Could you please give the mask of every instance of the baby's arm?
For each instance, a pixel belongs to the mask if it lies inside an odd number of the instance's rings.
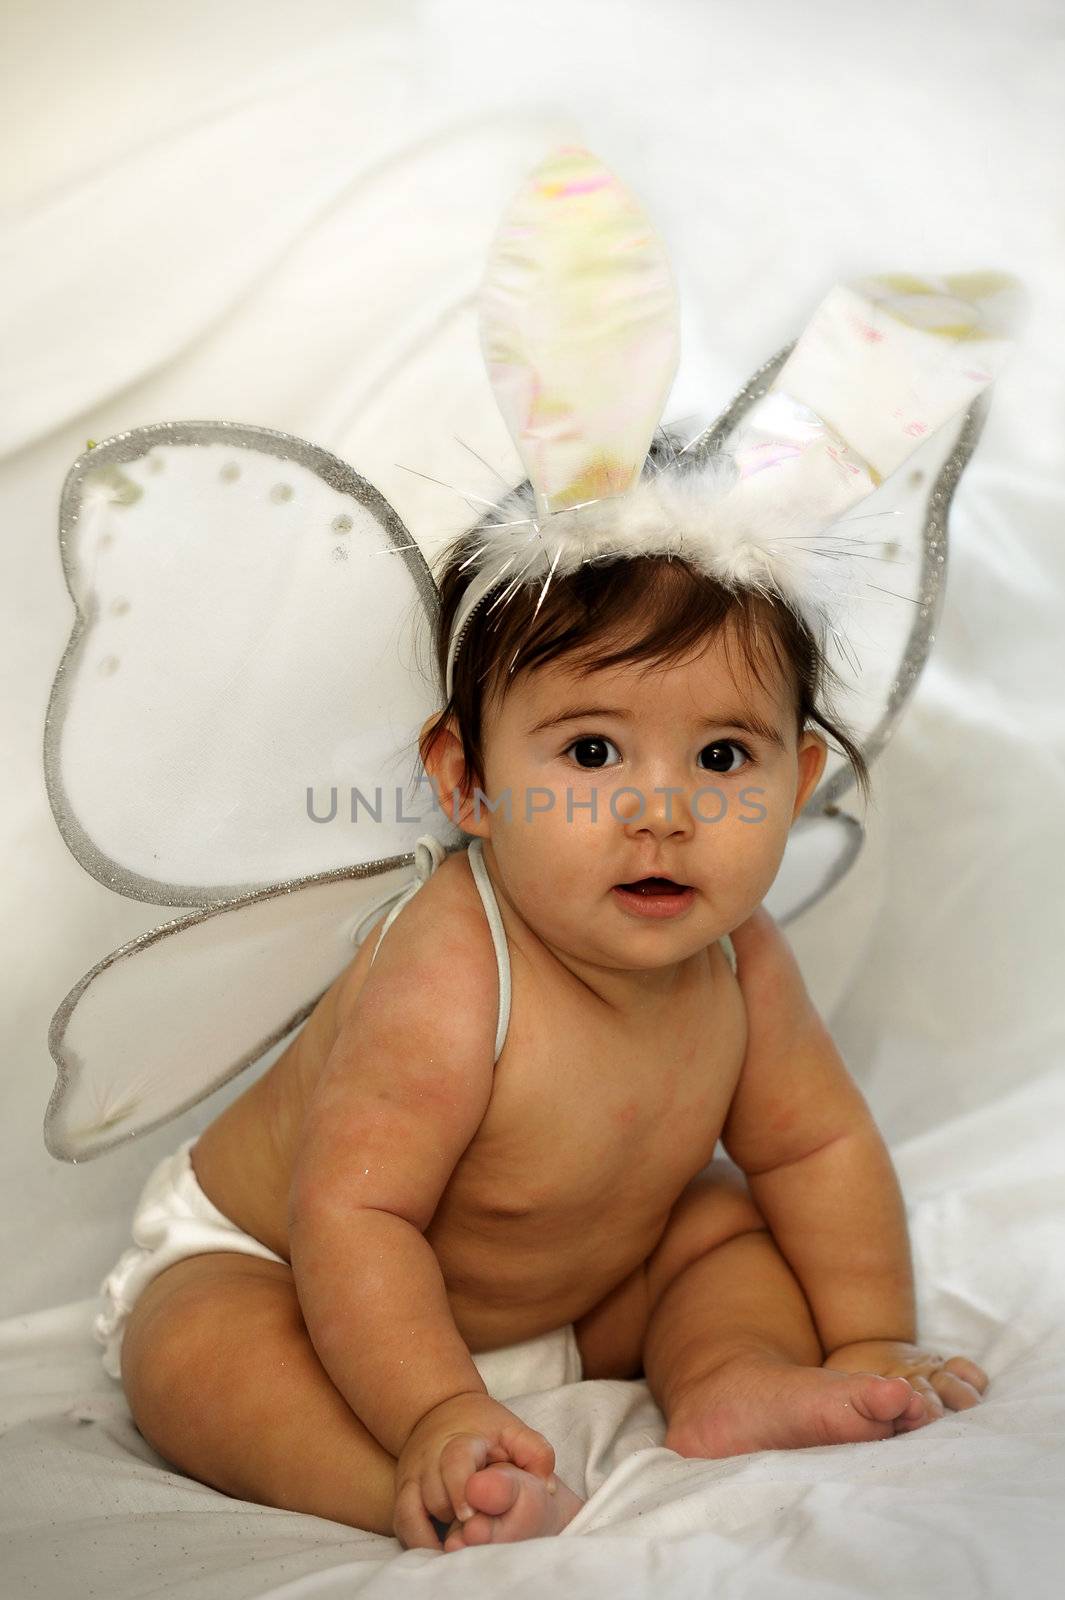
[[[728,1155],[746,1172],[751,1193],[805,1292],[826,1355],[860,1341],[912,1342],[916,1337],[914,1286],[904,1204],[890,1156],[865,1102],[808,995],[795,957],[770,915],[762,907],[732,935],[748,1017],[748,1045],[741,1076],[721,1138]]]
[[[944,1402],[957,1410],[974,1404],[988,1385],[987,1373],[964,1355],[943,1356],[917,1344],[914,1286],[904,1203],[889,1154],[865,1102],[808,995],[792,951],[768,913],[762,908],[732,935],[748,1017],[748,1044],[740,1079],[721,1138],[729,1155],[746,1172],[751,1193],[804,1291],[824,1350],[826,1368],[904,1377],[940,1415]]]
[[[547,1477],[555,1464],[551,1446],[490,1396],[452,1317],[440,1265],[424,1234],[463,1150],[474,1135],[491,1098],[497,975],[491,945],[469,951],[454,926],[446,939],[417,940],[419,919],[408,912],[403,941],[390,929],[391,947],[376,962],[343,1026],[310,1099],[295,1160],[290,1194],[289,1237],[292,1270],[308,1334],[323,1366],[349,1406],[389,1453],[397,1457],[396,1533],[406,1542],[437,1546],[424,1509],[449,1520],[469,1474],[492,1460],[512,1460]],[[464,971],[461,993],[454,983],[458,967]]]
[[[288,1210],[291,1262],[302,1311],[317,1354],[348,1404],[387,1450],[396,1456],[415,1424],[433,1406],[453,1395],[486,1389],[452,1318],[439,1263],[424,1234],[458,1159],[484,1114],[491,1090],[491,1052],[484,1053],[474,1024],[478,1008],[446,1004],[433,1019],[415,997],[424,993],[424,976],[413,966],[404,990],[392,984],[357,1005],[343,1026],[308,1105],[294,1165]]]

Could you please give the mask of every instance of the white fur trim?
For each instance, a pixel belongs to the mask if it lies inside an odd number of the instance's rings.
[[[501,501],[499,524],[478,529],[478,553],[471,564],[476,575],[456,616],[449,650],[447,692],[451,693],[453,665],[463,627],[480,601],[499,585],[505,586],[493,604],[504,604],[519,583],[545,585],[548,574],[564,576],[590,561],[650,555],[673,555],[732,589],[781,595],[819,639],[862,591],[866,582],[858,559],[847,554],[850,547],[868,542],[844,538],[824,525],[824,503],[806,499],[789,471],[765,473],[744,481],[742,494],[733,493],[738,481],[733,458],[720,452],[695,466],[649,473],[627,493],[535,519],[521,490]],[[527,526],[513,525],[524,516]]]

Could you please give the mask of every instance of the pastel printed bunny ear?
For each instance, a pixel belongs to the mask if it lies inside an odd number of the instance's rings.
[[[759,388],[740,425],[725,433],[717,422],[670,460],[655,462],[629,487],[542,515],[524,485],[501,503],[499,520],[480,524],[471,580],[456,617],[449,648],[448,692],[462,638],[475,609],[507,579],[493,606],[507,603],[521,585],[539,585],[542,600],[553,577],[570,574],[589,560],[669,554],[685,561],[728,587],[782,595],[824,644],[833,639],[844,658],[852,614],[869,596],[873,537],[843,533],[844,515],[880,488],[920,447],[962,416],[994,378],[1011,354],[1027,298],[1017,278],[991,271],[932,278],[892,273],[837,284],[824,298],[774,377]],[[575,440],[585,437],[579,416],[570,429]]]
[[[505,215],[491,249],[480,298],[481,340],[490,382],[544,514],[624,491],[638,478],[675,375],[679,356],[679,310],[668,257],[641,208],[616,177],[587,150],[570,146],[555,150],[530,176]]]
[[[1006,273],[986,272],[931,278],[888,273],[837,284],[821,302],[781,370],[728,447],[739,473],[729,498],[735,503],[748,498],[754,511],[760,509],[760,488],[771,485],[774,496],[787,492],[794,516],[810,527],[826,528],[898,469],[925,439],[966,408],[997,374],[1013,351],[1016,326],[1025,298],[1018,280]]]

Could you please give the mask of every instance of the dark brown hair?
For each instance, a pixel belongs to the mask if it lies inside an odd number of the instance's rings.
[[[608,668],[632,662],[673,663],[700,652],[722,629],[726,659],[732,661],[730,641],[737,638],[750,675],[768,692],[766,670],[771,660],[781,678],[792,685],[797,739],[811,722],[835,739],[850,762],[860,792],[867,801],[871,788],[867,763],[850,733],[825,709],[827,689],[840,681],[807,626],[782,599],[748,590],[733,591],[676,556],[597,557],[567,576],[554,575],[540,609],[540,584],[519,585],[495,611],[489,610],[495,590],[474,609],[453,667],[453,691],[419,749],[424,763],[448,720],[452,718],[465,755],[465,791],[484,786],[483,709],[497,695],[500,705],[515,679],[561,657],[574,667]],[[441,600],[432,647],[441,685],[446,685],[447,655],[454,619],[477,565],[462,566],[483,541],[483,523],[454,539],[440,555],[437,581]],[[649,459],[670,447],[661,431]],[[532,512],[531,494],[525,484],[517,491]],[[506,501],[509,516],[515,500]]]

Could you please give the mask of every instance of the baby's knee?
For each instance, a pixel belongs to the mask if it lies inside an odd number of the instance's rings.
[[[200,1255],[177,1262],[149,1284],[132,1309],[125,1327],[120,1357],[121,1378],[133,1418],[145,1439],[162,1455],[178,1464],[188,1444],[202,1432],[205,1419],[223,1401],[232,1402],[234,1388],[256,1383],[255,1363],[247,1361],[246,1339],[250,1312],[254,1311],[262,1335],[266,1337],[269,1325],[293,1316],[287,1295],[277,1296],[277,1285],[254,1309],[247,1302],[256,1295],[257,1274],[226,1272],[217,1256]],[[226,1389],[224,1397],[215,1392],[220,1382]]]
[[[210,1335],[207,1318],[192,1304],[167,1306],[167,1315],[154,1315],[137,1303],[125,1326],[120,1356],[121,1379],[132,1416],[143,1437],[161,1454],[173,1461],[174,1434],[193,1425],[203,1388],[197,1380],[210,1365]]]
[[[714,1248],[739,1235],[767,1229],[768,1225],[749,1193],[744,1177],[731,1163],[715,1161],[688,1184],[674,1204],[663,1235],[647,1263],[647,1273],[650,1307],[654,1307],[672,1281],[691,1263]]]
[[[767,1228],[768,1224],[752,1196],[743,1172],[730,1162],[719,1158],[697,1175],[682,1192],[674,1206],[669,1223],[676,1232],[704,1237],[710,1242],[722,1242],[741,1233]]]

